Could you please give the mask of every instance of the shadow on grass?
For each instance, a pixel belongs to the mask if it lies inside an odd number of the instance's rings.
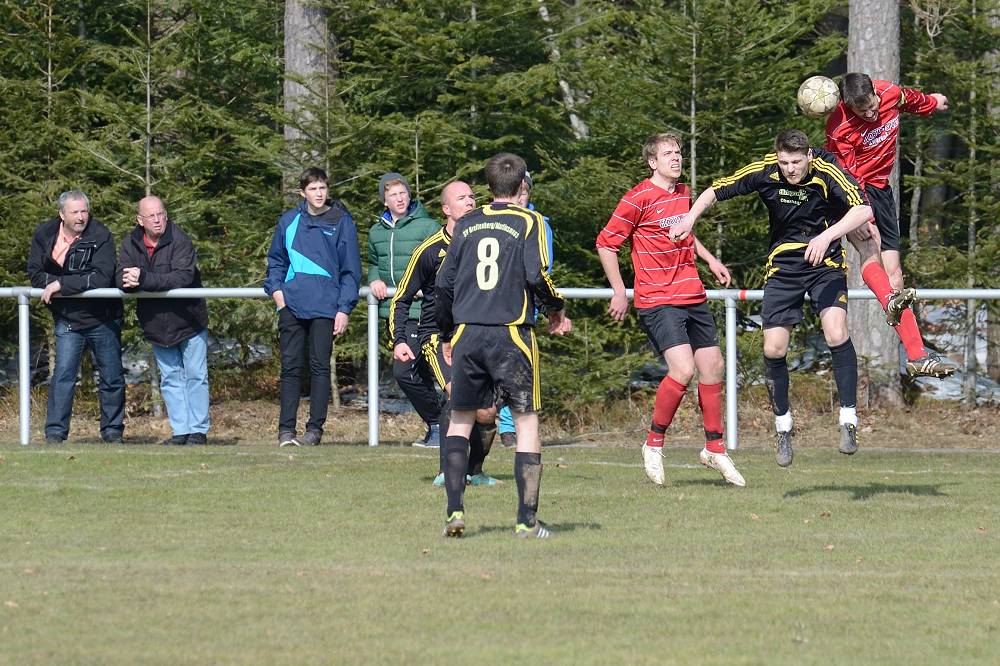
[[[543,520],[544,525],[552,531],[554,536],[558,536],[564,533],[573,532],[577,530],[599,530],[604,528],[600,523],[588,522],[552,523]],[[509,524],[503,525],[485,525],[466,532],[465,537],[502,533],[513,535],[513,529]]]
[[[731,485],[726,482],[723,478],[718,477],[716,478],[708,478],[692,480],[680,480],[672,481],[668,479],[668,486],[705,486],[718,487]]]
[[[798,498],[812,493],[831,492],[842,492],[851,493],[851,500],[867,500],[877,495],[888,494],[907,494],[917,496],[937,496],[948,497],[947,493],[942,492],[940,488],[942,484],[934,484],[914,485],[910,484],[894,485],[873,482],[866,485],[830,485],[816,486],[788,491],[784,494],[784,498]]]

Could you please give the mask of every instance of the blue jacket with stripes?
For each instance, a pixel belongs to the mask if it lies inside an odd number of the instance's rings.
[[[361,271],[361,265],[356,228],[349,212],[340,201],[328,200],[329,209],[317,216],[310,215],[305,200],[297,207],[282,214],[276,226],[267,258],[267,272],[264,283],[264,289],[268,296],[280,290],[291,313],[300,319],[333,318],[339,312],[349,314],[358,302]]]

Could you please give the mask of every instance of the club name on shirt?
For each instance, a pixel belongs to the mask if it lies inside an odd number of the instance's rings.
[[[871,147],[879,144],[887,140],[890,132],[899,126],[899,117],[897,116],[881,126],[870,130],[862,131],[861,134],[863,145],[867,147]]]
[[[808,193],[804,190],[800,189],[792,190],[780,188],[778,193],[781,203],[790,204],[798,206],[808,200]]]
[[[463,238],[478,231],[489,230],[504,232],[518,239],[520,235],[519,231],[506,224],[498,222],[482,222],[470,226],[462,232]]]
[[[685,218],[685,213],[676,215],[661,219],[657,221],[659,228],[667,228],[671,226],[675,225],[681,222]]]

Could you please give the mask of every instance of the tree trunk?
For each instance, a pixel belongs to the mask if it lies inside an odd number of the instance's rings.
[[[558,83],[564,105],[569,115],[570,123],[576,140],[583,140],[589,138],[589,128],[584,120],[576,114],[576,95],[566,80],[560,77]],[[552,37],[554,32],[551,26],[551,20],[546,4],[539,1],[539,13],[542,19],[546,24],[546,31],[550,38],[550,55],[553,63],[557,63],[561,56],[555,41]]]
[[[849,10],[848,71],[868,73],[873,79],[898,80],[899,73],[900,21],[898,0],[851,0]],[[894,403],[903,401],[899,383],[895,378],[899,355],[899,341],[894,330],[886,325],[883,310],[876,299],[850,302],[849,330],[859,357],[859,370],[862,376],[861,384],[868,387],[867,400],[869,404],[880,397]],[[860,257],[853,247],[848,244],[849,285],[854,288],[864,288],[860,273]],[[898,212],[898,164],[890,180],[896,195],[896,206]],[[866,396],[859,394],[859,401],[865,401]]]
[[[323,151],[314,137],[324,137],[324,131],[316,132],[317,111],[323,108],[328,99],[327,87],[330,80],[330,64],[329,60],[331,36],[327,27],[326,10],[309,0],[285,0],[284,39],[285,73],[283,86],[285,119],[284,136],[288,153],[294,163],[286,171],[286,182],[291,188],[295,178],[304,166],[320,164]]]
[[[968,180],[966,195],[966,200],[968,207],[967,236],[968,252],[967,287],[971,288],[975,287],[975,261],[977,238],[977,196],[976,183],[977,131],[976,86],[978,82],[978,73],[974,67],[971,73],[972,78],[969,105],[970,112],[969,131]],[[964,401],[967,408],[975,408],[976,402],[977,367],[976,346],[977,299],[968,299],[966,311],[966,338],[965,363]],[[972,5],[973,23],[976,17],[977,3],[973,0]]]
[[[991,380],[1000,382],[1000,314],[995,301],[987,310],[987,329],[986,333],[987,343],[986,371]]]

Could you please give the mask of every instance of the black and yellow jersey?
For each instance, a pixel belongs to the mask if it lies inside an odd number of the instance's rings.
[[[388,315],[389,339],[392,347],[401,342],[407,342],[406,324],[409,318],[410,306],[422,291],[422,307],[418,327],[418,337],[422,346],[439,330],[434,310],[435,279],[439,268],[451,241],[451,236],[444,226],[419,245],[411,256],[402,278],[398,281],[395,294],[391,301]]]
[[[768,276],[780,267],[795,269],[809,269],[809,264],[804,259],[804,251],[810,240],[841,219],[852,206],[866,205],[864,194],[853,177],[837,165],[834,155],[822,150],[813,149],[814,158],[810,161],[809,171],[800,184],[792,185],[783,176],[777,162],[777,156],[774,152],[738,170],[730,176],[720,178],[711,185],[719,201],[742,195],[757,193],[768,210],[770,229]],[[840,240],[831,243],[825,256],[825,265],[846,266]]]
[[[547,273],[549,259],[543,217],[537,213],[513,204],[495,202],[469,212],[457,222],[448,252],[438,273],[435,296],[437,317],[442,340],[449,340],[455,324],[504,325],[535,324],[535,298],[549,311],[561,310],[565,304]]]

